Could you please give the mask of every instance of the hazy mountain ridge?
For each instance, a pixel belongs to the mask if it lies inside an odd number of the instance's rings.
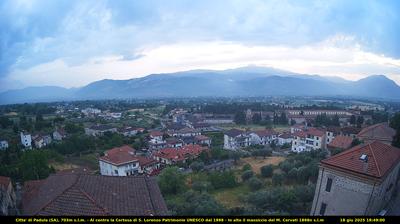
[[[242,68],[219,71],[207,70],[196,70],[173,73],[154,74],[143,77],[126,80],[115,80],[107,79],[94,82],[80,88],[69,89],[51,86],[37,87],[29,87],[24,89],[7,91],[0,94],[0,104],[65,100],[132,98],[178,97],[237,96],[258,96],[281,95],[312,96],[335,96],[340,95],[345,96],[368,97],[394,99],[400,100],[400,87],[392,80],[383,75],[376,75],[355,81],[350,81],[335,77],[324,77],[316,75],[299,74],[268,68],[251,66]]]

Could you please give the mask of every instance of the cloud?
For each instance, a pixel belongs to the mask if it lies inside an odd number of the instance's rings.
[[[129,61],[122,55],[113,55],[91,58],[81,65],[70,65],[61,58],[48,63],[41,64],[25,70],[17,70],[9,75],[15,79],[27,84],[42,85],[61,85],[69,87],[77,87],[97,80],[110,78],[117,79],[130,79],[154,73],[161,73],[195,69],[214,69],[219,70],[251,65],[267,66],[307,74],[319,74],[329,76],[339,76],[347,79],[354,80],[376,74],[386,74],[400,84],[400,60],[362,50],[352,37],[336,36],[314,44],[295,47],[280,45],[246,45],[234,42],[191,42],[171,44],[142,49],[141,56]]]
[[[247,1],[236,0],[220,1],[207,0],[197,1],[171,0],[167,4],[159,0],[140,1],[106,0],[90,0],[86,1],[62,0],[57,1],[47,0],[35,1],[17,0],[4,0],[0,4],[0,77],[9,83],[13,80],[18,80],[29,71],[33,74],[39,73],[35,70],[46,65],[50,67],[57,65],[62,71],[70,69],[79,74],[87,73],[79,84],[79,79],[62,83],[73,75],[69,72],[65,78],[63,73],[41,74],[31,77],[24,77],[25,85],[37,84],[42,82],[53,83],[64,86],[77,86],[106,76],[94,74],[97,67],[102,66],[98,63],[91,64],[95,58],[123,57],[117,61],[104,63],[108,65],[118,64],[131,70],[116,68],[114,72],[103,66],[110,78],[126,77],[138,74],[151,73],[165,67],[165,72],[176,69],[178,62],[165,62],[158,60],[161,65],[156,65],[146,61],[145,53],[149,55],[173,46],[177,48],[193,49],[197,44],[205,47],[218,45],[217,50],[233,51],[225,46],[233,43],[233,48],[240,46],[246,51],[252,46],[259,52],[264,46],[278,55],[286,56],[285,47],[293,54],[303,54],[295,49],[311,50],[307,46],[314,47],[324,41],[332,41],[338,44],[347,44],[351,46],[332,46],[338,48],[348,48],[357,47],[360,51],[378,55],[384,54],[386,58],[400,58],[400,20],[399,16],[400,6],[399,1],[372,1],[367,0],[353,1],[342,0],[320,1],[251,0]],[[211,67],[216,63],[199,58],[197,65],[194,58],[191,65],[178,67],[194,67],[200,65]],[[233,64],[232,59],[223,59],[224,52],[214,52],[219,58]],[[326,71],[326,66],[319,70],[330,74],[341,69]],[[140,61],[153,67],[149,68],[138,65]],[[185,54],[187,58],[195,57],[190,51]],[[351,40],[334,40],[333,38],[351,38]],[[275,60],[269,59],[268,63],[280,64]],[[243,64],[253,60],[245,57]],[[256,56],[249,53],[249,57],[259,60]],[[131,63],[141,68],[130,68]],[[36,77],[47,77],[48,81],[40,79]],[[303,55],[313,56],[312,52]],[[325,58],[330,55],[318,55]],[[2,80],[0,86],[6,86]]]

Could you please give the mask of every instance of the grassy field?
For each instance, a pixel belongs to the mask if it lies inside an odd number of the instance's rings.
[[[241,197],[249,192],[250,192],[250,190],[248,186],[244,184],[240,184],[239,186],[233,188],[220,190],[215,191],[211,193],[217,201],[223,205],[227,208],[231,208],[244,206],[243,202],[241,199]]]
[[[253,158],[255,157],[241,158],[238,162],[237,169],[242,169],[242,167],[246,164],[250,164],[254,173],[259,174],[260,174],[260,169],[262,166],[269,165],[277,165],[281,162],[285,160],[285,157],[275,156],[271,156],[273,157],[266,157],[265,159],[261,157]]]

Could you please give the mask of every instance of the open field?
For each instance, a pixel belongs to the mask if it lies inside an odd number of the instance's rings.
[[[243,206],[243,202],[242,202],[240,197],[250,192],[250,190],[248,186],[244,184],[242,184],[238,186],[233,188],[220,190],[219,191],[215,191],[211,193],[214,197],[216,201],[217,201],[223,205],[227,208],[230,208],[239,207]]]
[[[242,168],[246,163],[251,165],[253,172],[257,174],[260,174],[260,169],[262,166],[269,165],[277,165],[281,162],[285,160],[285,157],[277,156],[273,156],[271,157],[266,157],[265,159],[261,157],[253,158],[255,157],[241,158],[239,161],[237,166],[239,169],[243,169]]]

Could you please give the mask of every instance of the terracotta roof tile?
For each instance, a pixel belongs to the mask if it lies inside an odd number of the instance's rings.
[[[357,173],[361,175],[365,175],[374,177],[379,178],[383,177],[390,171],[392,167],[399,163],[400,159],[400,149],[383,143],[378,141],[374,141],[374,142],[366,144],[359,145],[352,148],[348,150],[321,161],[321,165],[328,165]],[[360,158],[363,154],[367,155],[368,159],[366,172],[364,172],[364,166],[365,164]]]
[[[116,177],[95,175],[77,174],[60,175],[56,174],[50,176],[42,182],[29,201],[23,200],[23,214],[26,215],[130,215],[134,216],[143,215],[167,215],[167,208],[161,194],[155,179],[144,177]],[[23,198],[27,196],[26,188],[23,194]]]
[[[387,123],[381,123],[370,126],[369,126],[361,130],[357,135],[357,137],[370,140],[375,140],[392,141],[393,136],[396,134],[396,131],[390,127],[389,126]]]
[[[105,156],[101,157],[100,156],[100,160],[111,163],[117,165],[126,163],[131,162],[137,161],[137,159],[135,155],[135,150],[131,147],[127,145],[125,145],[123,146],[114,148],[105,152]]]
[[[348,149],[351,145],[353,140],[353,138],[348,136],[336,136],[332,141],[332,142],[328,144],[329,147],[336,148]]]

